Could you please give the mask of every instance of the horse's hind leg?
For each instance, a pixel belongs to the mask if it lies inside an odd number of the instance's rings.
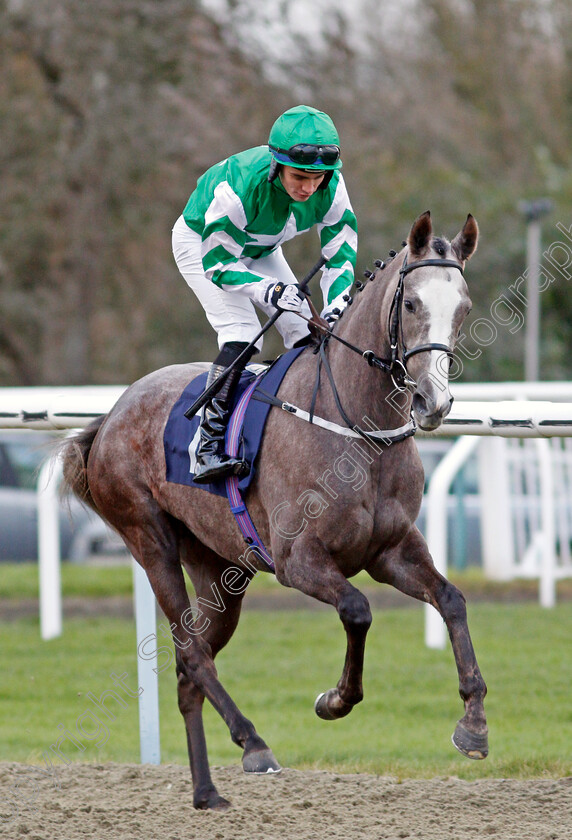
[[[196,809],[226,809],[230,803],[218,794],[211,777],[203,718],[204,695],[189,676],[189,670],[186,666],[179,647],[179,641],[173,628],[173,636],[175,644],[178,704],[185,726],[190,767],[193,784],[193,804]],[[221,636],[211,639],[211,651],[213,659],[218,651],[229,639],[238,621],[238,616],[227,627],[226,637]],[[189,541],[185,539],[180,545],[181,550]],[[198,619],[198,612],[195,608],[194,615]],[[240,613],[240,603],[236,612]],[[183,557],[187,553],[182,550]]]
[[[228,563],[204,546],[191,545],[188,541],[181,548],[182,561],[192,581],[197,598],[194,622],[194,637],[205,644],[213,660],[221,649],[228,643],[238,625],[244,593],[251,576]],[[195,674],[187,667],[184,657],[178,656],[177,663],[179,703],[191,741],[190,752],[198,760],[200,756],[204,756],[203,764],[208,768],[202,718],[202,704],[205,696],[197,686]],[[233,741],[243,748],[242,764],[245,772],[259,774],[276,773],[281,769],[272,752],[255,730],[253,724],[244,718],[237,709],[233,719],[223,716],[229,726]],[[225,578],[226,569],[232,569],[231,578]],[[232,579],[231,587],[221,582]]]
[[[229,807],[229,802],[218,794],[210,773],[202,716],[202,706],[203,696],[197,687],[188,688],[182,683],[180,675],[189,671],[185,663],[190,658],[183,645],[198,647],[186,631],[181,631],[182,616],[191,614],[191,607],[179,558],[179,525],[156,506],[153,500],[147,503],[151,506],[151,514],[146,521],[141,521],[136,525],[115,524],[135,558],[145,570],[159,605],[168,619],[174,640],[177,666],[179,706],[185,721],[189,759],[193,785],[193,804],[198,809],[223,809]],[[138,509],[140,517],[144,507],[140,502]],[[187,694],[192,695],[192,699],[181,701]]]
[[[432,604],[442,616],[448,629],[459,677],[459,692],[464,703],[465,714],[458,723],[452,738],[454,746],[462,753],[471,759],[484,759],[488,754],[488,731],[483,702],[487,690],[477,662],[468,627],[465,598],[457,588],[436,571],[424,539],[417,528],[413,528],[403,542],[393,550],[385,553],[374,566],[368,567],[368,571],[375,580],[393,585],[397,589],[419,600]]]
[[[241,599],[224,591],[224,600],[221,594],[220,579],[225,570],[225,562],[198,543],[193,544],[193,536],[161,509],[153,499],[141,496],[137,501],[137,523],[109,519],[120,532],[136,560],[144,567],[157,600],[169,622],[176,650],[179,706],[185,721],[194,793],[194,806],[201,809],[220,809],[228,807],[229,802],[219,795],[210,775],[202,715],[202,698],[206,697],[227,724],[233,741],[243,748],[243,765],[246,772],[278,772],[280,768],[266,744],[258,735],[252,723],[245,718],[219,682],[212,657],[230,638],[238,621]],[[180,551],[188,565],[188,559],[193,552],[195,567],[201,570],[194,575],[198,596],[205,598],[199,602],[201,615],[192,610],[183,575]]]

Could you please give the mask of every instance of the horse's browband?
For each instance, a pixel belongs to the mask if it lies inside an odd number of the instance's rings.
[[[463,267],[456,261],[438,258],[434,258],[430,259],[422,260],[407,264],[406,261],[400,270],[400,275],[403,277],[411,271],[418,268],[428,266],[450,267],[455,268],[460,271],[462,275],[464,274]]]

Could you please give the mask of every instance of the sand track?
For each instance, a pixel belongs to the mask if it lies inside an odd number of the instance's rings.
[[[568,840],[572,835],[572,779],[520,781],[516,780],[483,780],[468,782],[453,778],[402,781],[364,774],[346,775],[324,772],[286,770],[274,777],[246,777],[239,767],[213,768],[213,777],[220,792],[232,801],[232,808],[225,812],[200,812],[193,809],[190,777],[186,767],[170,765],[75,764],[57,769],[59,789],[52,780],[24,765],[2,762],[0,768],[0,834],[3,840],[78,840],[83,837],[110,840],[288,840],[395,840],[412,837],[421,840],[457,840],[487,836],[499,840]]]

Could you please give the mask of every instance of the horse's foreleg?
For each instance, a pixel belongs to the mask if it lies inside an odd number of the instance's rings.
[[[315,703],[315,712],[321,719],[332,720],[346,716],[363,698],[362,678],[366,637],[372,620],[369,604],[366,597],[345,578],[317,540],[297,540],[284,567],[277,572],[278,579],[286,585],[293,587],[318,600],[333,605],[336,609],[346,632],[347,646],[343,671],[337,686],[319,695]]]
[[[465,714],[458,723],[452,738],[453,743],[460,752],[473,759],[485,759],[488,753],[488,732],[483,703],[487,689],[479,668],[468,628],[465,598],[458,589],[437,572],[424,539],[417,528],[412,528],[407,537],[396,548],[384,553],[380,559],[367,570],[374,579],[391,585],[408,595],[434,606],[442,616],[448,629],[459,677],[459,693],[464,702]]]
[[[487,692],[487,688],[479,668],[468,628],[465,598],[458,588],[446,580],[445,586],[436,585],[434,599],[430,602],[436,607],[445,620],[451,641],[459,676],[459,693],[464,703],[465,713],[463,717],[458,723],[452,737],[453,744],[460,752],[472,759],[485,759],[488,754],[488,730],[483,702]]]
[[[345,580],[346,585],[335,604],[346,633],[347,645],[343,671],[336,687],[319,695],[315,703],[315,713],[324,720],[333,720],[349,714],[353,707],[363,699],[363,690],[362,679],[366,638],[372,619],[369,604],[365,596]]]

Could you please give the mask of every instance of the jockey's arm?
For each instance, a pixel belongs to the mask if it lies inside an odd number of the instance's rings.
[[[357,222],[341,175],[332,204],[318,228],[321,243],[322,253],[327,260],[320,284],[324,301],[324,307],[321,313],[322,318],[338,317],[347,305],[350,289],[354,280],[354,274],[357,257]]]

